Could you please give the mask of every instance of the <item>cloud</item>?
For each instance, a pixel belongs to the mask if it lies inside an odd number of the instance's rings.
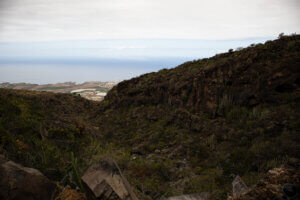
[[[299,13],[300,4],[298,0],[225,0],[188,0],[184,1],[176,0],[59,0],[0,0],[0,41],[34,41],[92,39],[125,38],[132,38],[136,39],[151,38],[220,39],[229,39],[251,37],[268,37],[276,35],[281,32],[291,33],[300,31]]]

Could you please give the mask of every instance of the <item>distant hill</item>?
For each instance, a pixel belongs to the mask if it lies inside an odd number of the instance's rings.
[[[231,182],[236,175],[240,175],[247,185],[254,185],[268,170],[283,164],[299,169],[300,142],[299,137],[299,96],[300,35],[282,36],[276,41],[268,41],[264,44],[254,44],[247,48],[216,55],[210,58],[188,62],[172,69],[165,69],[155,73],[151,73],[120,83],[112,88],[102,102],[92,102],[71,94],[58,94],[6,89],[0,89],[0,121],[1,149],[12,159],[37,168],[53,180],[60,180],[62,184],[79,185],[74,168],[74,158],[78,159],[76,168],[81,175],[87,166],[103,157],[113,157],[117,162],[137,194],[142,199],[156,199],[175,195],[208,192],[216,199],[225,199],[231,190]]]
[[[117,84],[117,82],[104,82],[95,81],[91,82],[85,82],[81,84],[77,84],[74,82],[70,82],[51,84],[44,84],[38,85],[40,84],[20,83],[0,83],[0,88],[6,88],[22,90],[44,91],[46,91],[58,93],[73,93],[73,91],[78,94],[87,99],[99,101],[103,100],[103,99],[106,94],[111,88]],[[95,91],[91,93],[86,92],[90,90]],[[81,91],[79,92],[76,91]]]
[[[40,84],[20,83],[8,83],[8,82],[0,84],[0,88],[6,88],[24,90],[45,91],[57,92],[64,93],[69,93],[73,90],[80,89],[85,89],[94,88],[98,90],[103,92],[107,92],[110,89],[115,85],[118,83],[116,82],[106,82],[94,81],[92,82],[85,82],[81,84],[77,84],[74,82],[70,82],[51,84]]]

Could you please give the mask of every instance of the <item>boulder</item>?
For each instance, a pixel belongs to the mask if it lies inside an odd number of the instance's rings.
[[[208,198],[208,194],[210,193],[204,192],[203,193],[197,194],[193,194],[185,195],[175,196],[167,198],[166,200],[207,200]]]
[[[233,196],[234,198],[238,198],[241,195],[245,193],[249,190],[247,186],[241,178],[240,176],[236,176],[232,183],[232,188],[233,192],[232,190]]]
[[[0,199],[3,200],[50,200],[56,188],[56,185],[46,178],[42,173],[35,169],[31,168],[24,167],[12,161],[5,159],[4,156],[0,156]]]
[[[86,195],[88,200],[129,200],[137,200],[137,198],[132,191],[128,182],[122,174],[118,166],[113,160],[109,159],[102,159],[100,162],[89,167],[82,177],[82,181],[86,191]]]

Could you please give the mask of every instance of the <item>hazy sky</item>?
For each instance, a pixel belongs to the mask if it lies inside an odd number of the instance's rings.
[[[48,83],[71,81],[81,82],[85,81],[124,80],[144,73],[177,66],[186,61],[207,57],[239,47],[246,47],[253,43],[262,43],[268,40],[274,39],[282,32],[289,34],[300,31],[300,0],[0,0],[0,82],[15,82]]]
[[[63,40],[92,39],[109,39],[113,38],[122,39],[143,39],[147,38],[178,39],[236,39],[254,37],[272,37],[277,36],[280,32],[291,33],[300,31],[300,0],[294,0],[177,0],[0,0],[0,41],[28,41]]]

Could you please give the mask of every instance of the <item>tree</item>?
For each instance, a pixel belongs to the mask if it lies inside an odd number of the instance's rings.
[[[278,35],[278,39],[280,39],[284,37],[284,33],[283,32]]]

